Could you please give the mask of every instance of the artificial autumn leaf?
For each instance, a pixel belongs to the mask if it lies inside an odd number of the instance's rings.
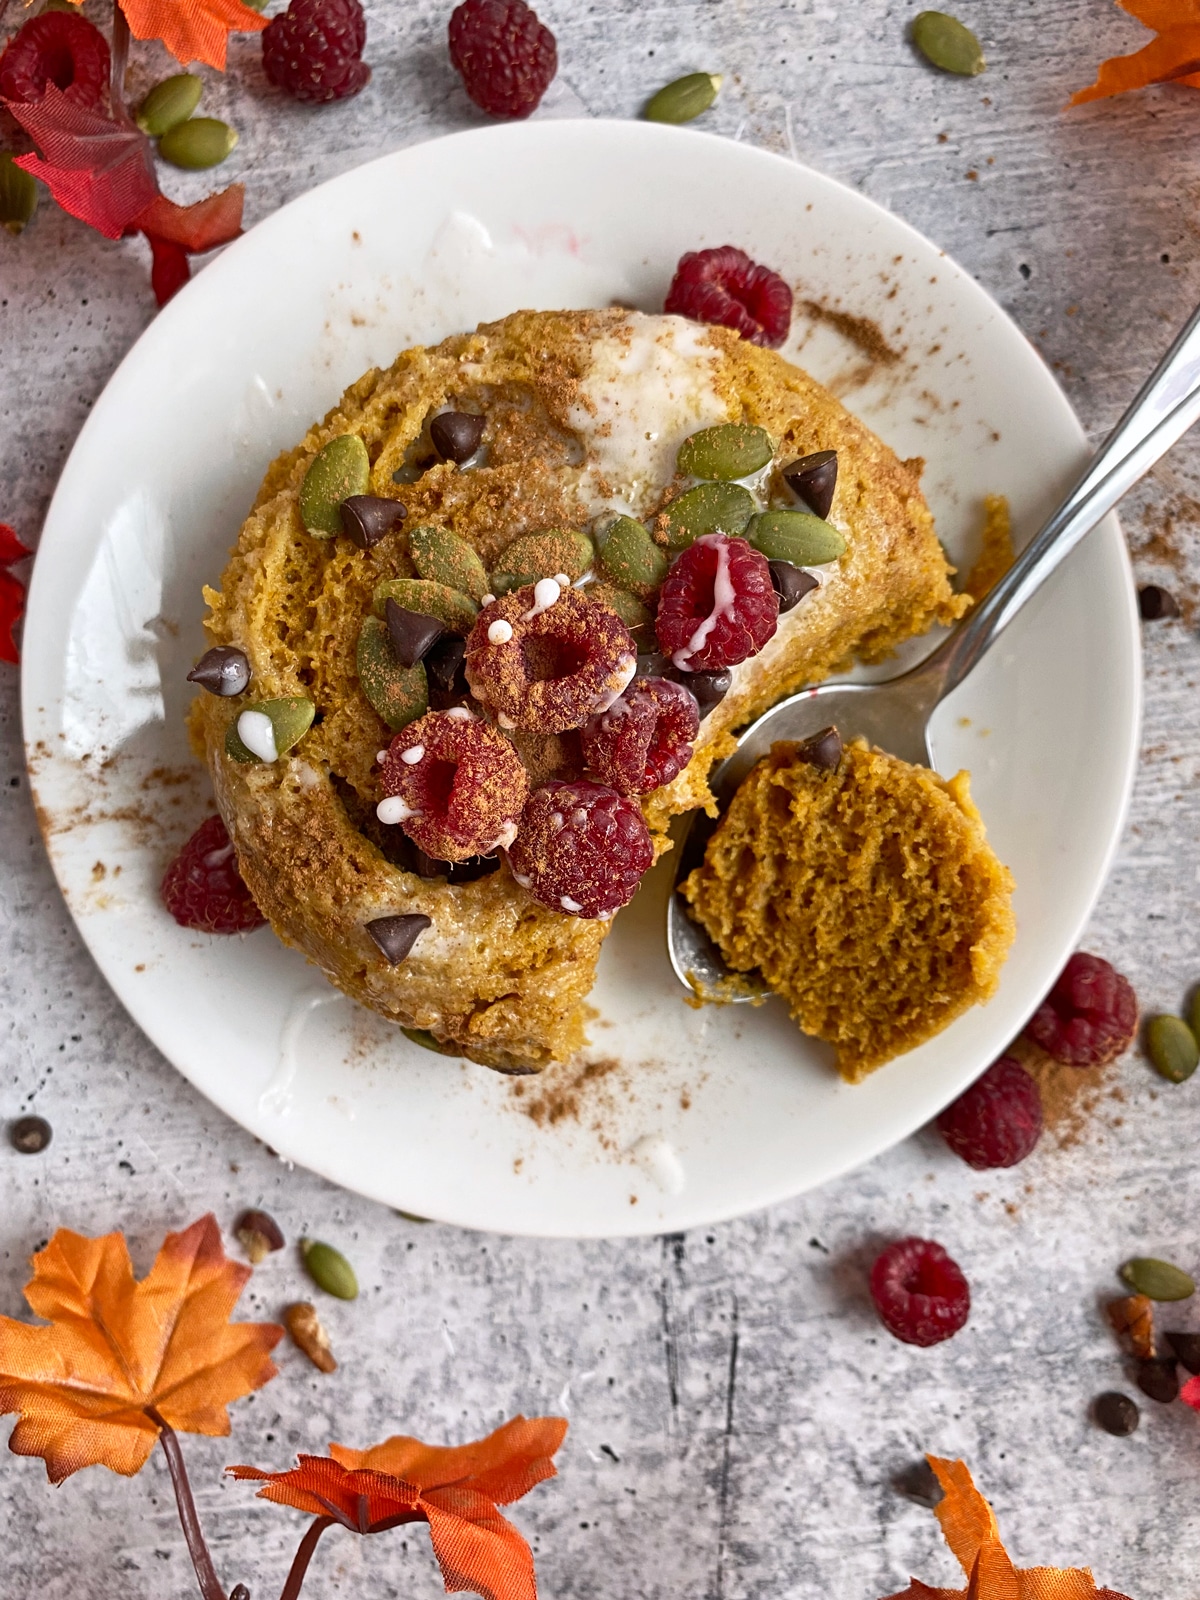
[[[1015,1568],[1000,1539],[997,1524],[990,1505],[978,1491],[964,1463],[927,1456],[929,1462],[945,1494],[935,1509],[946,1541],[969,1580],[966,1589],[933,1588],[914,1579],[905,1590],[892,1596],[888,1600],[1128,1600],[1114,1591],[1097,1588],[1088,1569]]]
[[[31,555],[31,551],[20,541],[10,526],[0,523],[0,659],[14,665],[19,664],[19,655],[12,632],[24,612],[26,593],[25,585],[6,569],[10,565]]]
[[[270,19],[237,0],[120,0],[132,35],[139,40],[157,38],[185,66],[194,61],[201,61],[220,70],[225,69],[228,33],[233,32],[259,32],[266,28]]]
[[[1076,93],[1069,103],[1074,105],[1112,96],[1158,83],[1179,82],[1200,88],[1200,0],[1118,0],[1123,8],[1159,36],[1138,51],[1126,56],[1111,58],[1100,64],[1095,85]]]
[[[149,236],[174,244],[190,253],[203,253],[231,241],[240,234],[245,194],[244,186],[239,183],[188,206],[182,206],[160,194],[135,218],[135,226]]]
[[[120,238],[160,194],[148,138],[132,124],[126,126],[70,101],[52,81],[39,100],[32,102],[5,102],[8,110],[34,140],[42,154],[18,157],[15,164],[47,184],[55,200],[70,214],[91,225],[111,240]]]
[[[298,1467],[276,1474],[243,1465],[226,1469],[234,1478],[264,1481],[259,1497],[322,1517],[331,1517],[351,1530],[365,1534],[412,1521],[427,1521],[447,1592],[471,1590],[490,1600],[537,1600],[532,1553],[522,1535],[496,1509],[513,1502],[556,1471],[551,1458],[562,1443],[568,1425],[563,1419],[517,1417],[484,1439],[461,1447],[428,1446],[413,1438],[399,1435],[363,1452],[332,1444],[329,1457],[300,1456]]]
[[[277,1372],[268,1355],[284,1331],[274,1324],[230,1323],[228,1319],[252,1270],[225,1257],[216,1220],[210,1213],[179,1234],[168,1234],[148,1275],[136,1282],[124,1237],[116,1232],[94,1240],[61,1228],[32,1261],[34,1274],[25,1291],[29,1306],[51,1326],[34,1326],[0,1316],[0,1411],[21,1413],[8,1444],[15,1454],[41,1456],[54,1484],[87,1465],[102,1464],[126,1476],[138,1472],[153,1449],[160,1429],[148,1413],[150,1406],[176,1430],[212,1435],[229,1434],[228,1403],[262,1386]]]

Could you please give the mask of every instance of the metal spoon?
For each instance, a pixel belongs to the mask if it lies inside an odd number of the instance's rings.
[[[784,699],[743,730],[736,750],[709,776],[710,787],[722,809],[753,765],[779,740],[803,740],[832,723],[847,741],[858,736],[908,761],[933,767],[928,724],[937,705],[963,681],[1017,613],[1075,547],[1200,417],[1200,311],[1198,307],[1139,394],[1065,499],[984,600],[919,665],[888,681],[872,683],[827,682]],[[687,988],[737,1001],[761,999],[769,991],[759,978],[729,972],[716,947],[690,918],[678,893],[668,897],[667,946],[674,973]],[[716,823],[698,813],[677,849],[676,883],[698,864]]]

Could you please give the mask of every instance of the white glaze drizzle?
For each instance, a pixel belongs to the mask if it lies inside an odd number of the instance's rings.
[[[511,624],[505,619],[499,618],[490,623],[487,632],[488,642],[494,645],[501,645],[507,643],[512,639],[513,631]]]
[[[270,763],[279,759],[273,725],[269,716],[263,712],[247,709],[240,714],[237,721],[237,734],[243,745],[262,761]]]
[[[405,749],[401,753],[401,761],[410,766],[418,764],[424,758],[425,750],[424,745],[419,743]]]
[[[538,580],[534,587],[534,604],[522,617],[522,621],[528,622],[552,607],[560,597],[562,590],[556,578],[544,578]]]
[[[379,821],[385,825],[398,825],[411,818],[421,815],[419,811],[413,810],[400,796],[389,796],[379,802],[376,808],[376,814]]]

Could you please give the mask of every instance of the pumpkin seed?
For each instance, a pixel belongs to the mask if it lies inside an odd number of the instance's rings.
[[[620,516],[597,539],[597,568],[617,586],[641,598],[648,598],[660,588],[669,568],[668,557],[655,545],[644,525],[629,516]]]
[[[730,423],[710,427],[694,434],[684,441],[677,454],[676,465],[680,473],[705,480],[726,481],[744,478],[764,467],[773,457],[773,443],[765,429],[753,425]]]
[[[152,137],[160,137],[192,116],[202,96],[203,84],[198,76],[188,73],[180,73],[166,79],[154,86],[144,99],[136,117],[137,127]]]
[[[952,15],[937,11],[924,11],[915,18],[912,25],[912,42],[933,66],[952,74],[968,76],[977,75],[985,70],[986,63],[979,40],[968,27]]]
[[[168,129],[159,140],[159,154],[170,163],[186,170],[203,170],[219,164],[225,160],[238,143],[238,133],[230,126],[217,118],[189,118]]]
[[[673,81],[656,92],[643,109],[643,119],[677,125],[693,120],[712,105],[716,99],[722,82],[722,76],[698,71]]]
[[[260,701],[240,711],[228,724],[225,739],[225,751],[230,758],[242,764],[273,761],[297,744],[311,726],[315,715],[315,706],[311,700],[297,696]]]
[[[363,622],[359,635],[356,654],[356,669],[364,694],[372,707],[393,731],[399,731],[428,710],[428,684],[424,666],[419,662],[407,669],[398,661],[386,623],[369,615]]]
[[[492,574],[491,591],[498,596],[563,572],[573,583],[591,569],[595,559],[595,549],[590,538],[578,530],[548,529],[520,536],[503,551]]]
[[[319,1241],[303,1239],[300,1246],[305,1267],[316,1286],[339,1299],[352,1300],[358,1296],[358,1285],[354,1270],[344,1255],[329,1244]]]
[[[591,600],[606,606],[617,614],[630,630],[646,627],[652,620],[652,613],[637,596],[606,582],[597,582],[587,586],[586,593]]]
[[[0,222],[11,235],[18,236],[34,215],[38,202],[37,183],[30,174],[16,165],[14,157],[8,152],[0,152]]]
[[[386,600],[390,598],[406,610],[434,617],[450,631],[466,635],[473,627],[478,607],[468,595],[439,582],[423,579],[387,579],[376,585],[373,595],[373,613],[382,619],[385,615]]]
[[[470,544],[448,530],[432,526],[419,526],[412,529],[409,537],[411,558],[420,578],[436,582],[466,594],[478,603],[490,590],[487,572],[478,554]]]
[[[306,530],[315,537],[332,537],[344,531],[340,507],[342,501],[351,496],[366,494],[369,488],[370,466],[366,445],[358,434],[346,434],[330,440],[317,452],[309,466],[300,487],[298,499],[299,511]]]
[[[825,564],[836,559],[846,550],[846,542],[842,534],[830,524],[810,513],[790,510],[772,510],[754,516],[745,532],[749,542],[770,560],[785,561],[796,567]]]
[[[1189,1275],[1173,1264],[1153,1258],[1133,1258],[1122,1266],[1120,1273],[1123,1280],[1137,1292],[1152,1300],[1162,1302],[1184,1300],[1195,1292],[1195,1283]]]
[[[696,538],[718,531],[733,536],[741,535],[756,509],[753,497],[744,486],[734,483],[706,482],[685,492],[667,506],[664,514],[668,546],[674,552],[687,548]]]
[[[401,1027],[401,1032],[413,1043],[434,1053],[445,1056],[460,1057],[462,1053],[452,1046],[439,1041],[433,1033],[428,1030]]]
[[[1200,1061],[1200,1045],[1188,1024],[1175,1015],[1160,1015],[1152,1018],[1147,1025],[1146,1046],[1152,1063],[1161,1076],[1175,1083],[1184,1082],[1194,1073]]]

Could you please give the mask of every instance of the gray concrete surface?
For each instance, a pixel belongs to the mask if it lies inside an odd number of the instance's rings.
[[[221,1574],[264,1600],[277,1592],[303,1521],[219,1480],[230,1460],[277,1466],[334,1438],[362,1445],[399,1430],[452,1441],[477,1435],[517,1409],[570,1415],[561,1475],[514,1511],[536,1546],[544,1596],[877,1600],[917,1574],[933,1584],[958,1578],[930,1513],[895,1493],[889,1480],[926,1448],[968,1458],[1021,1562],[1091,1563],[1099,1579],[1142,1600],[1200,1596],[1200,1417],[1146,1402],[1140,1432],[1115,1441],[1089,1425],[1089,1398],[1127,1379],[1098,1309],[1124,1256],[1148,1251],[1196,1266],[1198,1084],[1169,1090],[1132,1054],[1078,1140],[1051,1139],[1010,1174],[971,1174],[927,1132],[823,1192],[742,1221],[659,1241],[571,1244],[496,1238],[414,1223],[290,1169],[199,1099],[139,1033],[93,969],[54,886],[29,804],[19,734],[16,672],[0,666],[0,1118],[35,1109],[54,1123],[54,1145],[40,1158],[0,1149],[0,1310],[20,1315],[27,1254],[59,1226],[127,1230],[143,1271],[161,1234],[212,1207],[226,1227],[245,1203],[263,1203],[295,1238],[305,1229],[340,1242],[359,1267],[363,1296],[325,1312],[343,1366],[327,1379],[287,1349],[280,1379],[235,1410],[232,1440],[184,1440]],[[560,43],[561,75],[544,109],[628,117],[662,81],[700,66],[730,75],[708,126],[813,163],[907,218],[961,260],[1017,320],[1057,373],[1093,436],[1100,437],[1200,294],[1200,93],[1175,86],[1063,114],[1102,56],[1136,46],[1143,32],[1109,0],[958,0],[989,53],[986,77],[954,81],[921,67],[903,37],[916,0],[672,0],[668,4],[542,2]],[[60,464],[112,369],[154,313],[141,243],[110,244],[47,204],[21,241],[0,237],[0,515],[33,544]],[[1147,626],[1144,751],[1130,825],[1086,942],[1127,971],[1146,1011],[1177,1007],[1200,973],[1196,931],[1200,642],[1188,621]],[[315,112],[280,100],[264,83],[254,41],[235,41],[227,79],[206,71],[207,108],[236,122],[243,140],[222,175],[247,179],[251,222],[309,186],[384,150],[478,122],[444,56],[448,0],[370,0],[371,87],[356,101]],[[173,1600],[196,1592],[160,1460],[130,1483],[94,1468],[52,1492],[38,1462],[0,1455],[0,1594],[7,1600]],[[882,1335],[866,1300],[865,1273],[876,1241],[902,1230],[935,1235],[963,1262],[976,1294],[970,1326],[947,1346],[917,1353]],[[1124,511],[1139,574],[1190,596],[1200,575],[1200,446],[1185,440]],[[420,1529],[368,1541],[330,1534],[312,1570],[313,1595],[432,1597],[441,1590]],[[247,1308],[270,1315],[302,1288],[289,1252],[255,1275]],[[146,85],[166,67],[158,48],[137,47],[134,70]],[[209,176],[171,177],[176,196],[206,192]],[[1200,1327],[1200,1313],[1186,1305],[1167,1325]]]

